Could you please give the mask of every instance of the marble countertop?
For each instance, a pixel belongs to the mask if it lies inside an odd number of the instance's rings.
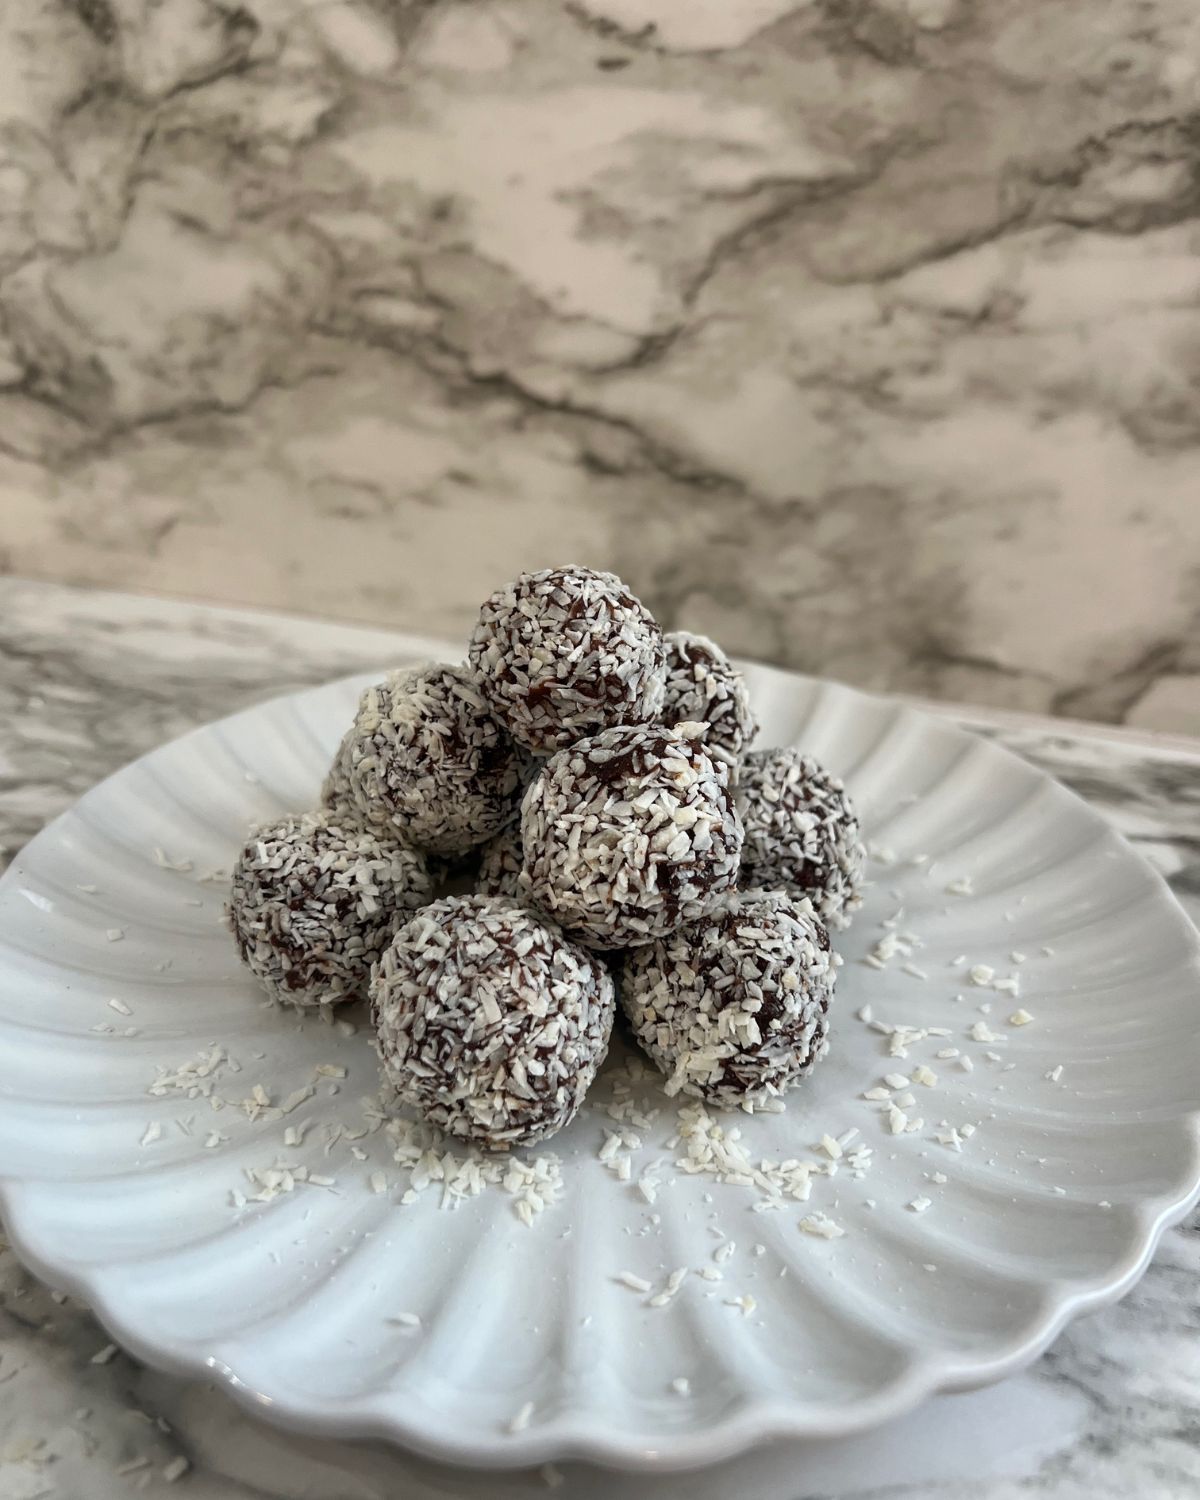
[[[880,688],[1185,732],[1200,732],[1200,402],[1200,247],[1195,160],[1200,101],[1200,14],[1191,0],[187,0],[7,0],[0,8],[0,564],[11,573],[380,621],[458,638],[486,593],[507,576],[569,557],[614,569],[670,627],[701,630],[748,657]]]
[[[983,1392],[942,1398],[864,1438],[816,1446],[797,1468],[794,1497],[939,1496],[946,1500],[1005,1500],[1033,1494],[1063,1500],[1136,1495],[1142,1500],[1182,1500],[1200,1489],[1200,1355],[1194,1289],[1200,1269],[1200,1217],[1169,1232],[1148,1275],[1124,1301],[1075,1325],[1028,1372]],[[398,638],[387,632],[0,579],[0,855],[7,859],[44,823],[99,778],[171,735],[265,696],[387,661]],[[25,1274],[6,1247],[0,1250],[0,1500],[117,1500],[125,1495],[221,1500],[428,1500],[467,1493],[457,1477],[377,1449],[289,1438],[249,1419],[215,1389],[158,1375],[121,1353],[97,1363],[107,1339],[84,1306],[51,1295]],[[960,716],[1049,770],[1085,796],[1164,870],[1191,916],[1200,920],[1200,745],[964,711]],[[515,1479],[488,1479],[469,1490],[499,1500],[526,1493]],[[689,1493],[682,1480],[663,1489],[664,1500]],[[570,1474],[559,1493],[574,1496]]]

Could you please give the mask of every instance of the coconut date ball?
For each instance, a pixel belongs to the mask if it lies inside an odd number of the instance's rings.
[[[353,999],[365,991],[371,966],[386,946],[397,924],[430,899],[429,877],[421,855],[391,838],[381,840],[372,831],[340,825],[325,812],[285,818],[252,834],[235,863],[226,915],[242,960],[276,1000],[301,1007]]]
[[[849,915],[860,903],[865,855],[858,819],[842,783],[797,749],[777,749],[749,753],[742,763],[736,799],[745,829],[741,885],[782,888],[808,898],[823,921],[841,929],[849,923]]]
[[[327,810],[336,820],[360,827],[365,820],[353,798],[349,772],[349,762],[354,732],[352,728],[344,735],[322,784],[320,794],[320,808]]]
[[[331,789],[336,792],[338,778],[343,777],[361,817],[369,824],[379,826],[432,854],[460,856],[496,833],[516,817],[526,758],[509,740],[489,710],[474,675],[463,665],[432,664],[396,672],[363,693],[354,722],[330,776]]]
[[[831,951],[828,933],[807,902],[781,892],[753,891],[730,894],[711,915],[625,956],[621,1001],[637,1039],[667,1078],[666,1092],[692,1094],[715,1106],[753,1108],[778,1095],[807,1074],[827,1050],[828,1012],[839,961]]]
[[[519,883],[521,895],[589,947],[611,949],[645,943],[703,915],[737,880],[743,833],[724,771],[688,732],[695,726],[655,726],[618,726],[582,741],[552,757],[524,796],[521,827],[524,861]]]
[[[519,897],[519,878],[523,863],[523,850],[519,824],[513,824],[483,846],[475,881],[476,892],[485,895],[515,898]]]
[[[534,1144],[557,1132],[574,1117],[607,1050],[615,1009],[613,982],[600,959],[569,941],[557,927],[509,900],[482,896],[449,897],[431,904],[398,931],[371,976],[371,998],[383,1071],[399,1100],[444,1132],[495,1150]]]
[[[493,711],[514,739],[536,754],[546,755],[611,726],[644,722],[656,717],[661,706],[665,679],[665,655],[662,631],[648,611],[615,575],[572,566],[525,574],[490,597],[483,605],[468,653]]]
[[[704,722],[707,726],[702,739],[711,756],[734,766],[759,729],[744,680],[719,646],[705,637],[684,631],[666,633],[667,672],[661,721],[672,726],[684,722]]]

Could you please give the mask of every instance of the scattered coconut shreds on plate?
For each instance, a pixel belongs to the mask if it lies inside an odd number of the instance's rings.
[[[622,1145],[621,1134],[616,1131],[605,1130],[604,1134],[605,1138],[597,1153],[598,1159],[603,1163],[608,1164],[613,1160],[621,1149]]]
[[[534,1405],[533,1401],[526,1401],[511,1419],[508,1425],[509,1434],[517,1434],[523,1431],[528,1427],[534,1412]]]
[[[637,1179],[637,1189],[644,1200],[649,1204],[654,1204],[657,1200],[657,1196],[660,1185],[660,1180],[656,1166],[646,1168]]]
[[[664,1307],[670,1303],[678,1293],[689,1273],[689,1267],[679,1267],[670,1273],[662,1290],[648,1299],[648,1306],[655,1308]]]
[[[223,1048],[217,1046],[172,1070],[161,1071],[146,1091],[152,1096],[159,1097],[175,1094],[191,1098],[212,1096],[217,1079],[224,1068],[234,1066]]]
[[[755,1207],[779,1207],[786,1198],[806,1202],[812,1190],[812,1177],[827,1174],[828,1167],[814,1161],[761,1159],[756,1162],[742,1143],[740,1129],[713,1115],[702,1102],[684,1105],[678,1112],[675,1139],[682,1154],[676,1158],[676,1166],[687,1175],[707,1175],[720,1183],[755,1190],[759,1200]]]
[[[194,868],[193,861],[186,859],[175,861],[161,847],[155,847],[152,852],[153,862],[162,869],[179,873],[191,873]]]
[[[632,1291],[643,1294],[651,1291],[652,1283],[640,1276],[627,1270],[618,1274],[615,1279],[620,1284]]]
[[[880,969],[886,968],[893,959],[898,957],[905,960],[911,960],[912,956],[922,945],[921,940],[914,934],[896,931],[889,928],[882,937],[875,941],[865,956],[864,961],[868,966]]]
[[[912,1199],[907,1206],[911,1211],[918,1214],[923,1213],[932,1205],[932,1200],[923,1196]]]
[[[1035,1019],[1025,1008],[1020,1008],[1008,1017],[1009,1024],[1015,1027],[1020,1027],[1028,1024]]]
[[[683,1397],[690,1395],[691,1389],[690,1382],[687,1377],[677,1377],[671,1381],[670,1386],[671,1390],[676,1394]]]
[[[830,1240],[843,1237],[846,1232],[843,1227],[821,1212],[814,1212],[800,1220],[799,1227],[807,1235]]]
[[[429,1189],[440,1189],[440,1208],[451,1209],[491,1188],[499,1188],[514,1198],[514,1209],[520,1221],[530,1228],[537,1216],[558,1201],[562,1192],[561,1159],[548,1153],[527,1161],[517,1157],[502,1158],[461,1147],[462,1155],[448,1149],[443,1138],[429,1128],[401,1118],[388,1119],[378,1108],[378,1101],[367,1101],[372,1115],[387,1134],[395,1162],[408,1172],[408,1184],[400,1199],[401,1206],[414,1202]]]

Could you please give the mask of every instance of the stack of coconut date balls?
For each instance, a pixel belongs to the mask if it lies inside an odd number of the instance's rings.
[[[858,903],[863,861],[858,822],[841,784],[797,749],[748,750],[757,728],[743,679],[715,643],[687,632],[666,632],[617,577],[577,566],[527,573],[484,602],[465,663],[402,669],[365,692],[324,783],[320,809],[254,831],[235,866],[228,916],[243,960],[277,1000],[309,1007],[369,996],[383,1072],[397,1101],[446,1133],[498,1150],[546,1139],[573,1119],[606,1053],[618,998],[635,1037],[666,1078],[666,1092],[693,1094],[715,1106],[754,1108],[803,1078],[826,1051],[829,1007],[839,960],[829,938]],[[438,895],[447,870],[469,863],[473,893]]]

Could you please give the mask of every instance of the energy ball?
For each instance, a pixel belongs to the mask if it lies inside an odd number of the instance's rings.
[[[517,898],[519,894],[519,877],[523,862],[523,849],[519,825],[513,824],[483,846],[475,883],[476,893],[483,895]]]
[[[839,959],[831,952],[828,932],[807,903],[781,892],[755,891],[731,894],[710,916],[626,956],[621,1001],[638,1040],[667,1078],[667,1094],[688,1093],[721,1108],[753,1108],[778,1095],[807,1074],[827,1050],[828,1015]]]
[[[646,943],[704,915],[737,880],[743,832],[725,775],[686,726],[623,726],[607,730],[553,756],[524,797],[521,828],[524,862],[520,878],[520,893],[588,947],[611,949]]]
[[[302,1007],[353,999],[365,991],[371,966],[386,946],[397,924],[430,899],[429,876],[420,854],[392,839],[380,839],[370,830],[342,826],[323,813],[289,817],[252,834],[235,864],[227,916],[242,960],[276,1000]]]
[[[514,739],[536,754],[547,755],[608,727],[653,720],[661,707],[665,677],[665,654],[662,632],[652,616],[615,575],[576,567],[529,572],[491,596],[483,605],[468,653],[493,711]]]
[[[466,667],[431,664],[396,673],[364,692],[351,730],[330,779],[344,776],[360,816],[369,824],[384,827],[423,850],[440,855],[460,855],[494,835],[515,818],[526,758],[511,744],[490,712],[474,675]]]
[[[445,1133],[494,1149],[535,1144],[558,1131],[574,1117],[607,1050],[615,1009],[613,982],[601,961],[565,938],[558,928],[509,900],[483,896],[449,897],[431,904],[397,932],[372,974],[371,996],[383,1071],[400,1100]]]
[[[758,726],[741,673],[732,665],[720,647],[705,637],[683,631],[666,633],[667,673],[661,719],[667,725],[698,721],[708,724],[704,736],[705,747],[713,758],[735,767],[746,746],[754,739]]]
[[[320,806],[332,815],[336,821],[361,826],[364,819],[353,798],[349,772],[350,749],[354,736],[353,728],[344,735],[322,784],[320,795]]]
[[[817,762],[794,748],[751,752],[743,760],[736,799],[745,829],[741,885],[782,888],[809,899],[821,920],[840,929],[848,925],[849,915],[860,903],[865,855],[857,817],[841,782],[824,771]]]

